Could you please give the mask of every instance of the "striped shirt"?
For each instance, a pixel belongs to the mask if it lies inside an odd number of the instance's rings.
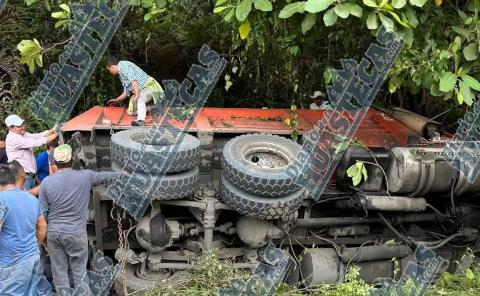
[[[133,89],[131,85],[133,81],[137,81],[139,86],[139,90],[142,90],[146,83],[149,77],[143,70],[133,63],[128,61],[121,61],[118,63],[119,73],[120,79],[125,93],[129,95],[133,94]]]

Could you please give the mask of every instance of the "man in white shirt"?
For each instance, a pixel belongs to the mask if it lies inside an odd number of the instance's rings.
[[[310,109],[313,110],[331,110],[332,108],[329,103],[326,99],[326,95],[323,92],[319,91],[315,91],[311,98],[313,98],[314,102],[310,104]]]
[[[35,187],[35,178],[37,171],[35,156],[32,148],[40,147],[54,140],[57,136],[54,129],[49,130],[36,134],[31,134],[26,131],[25,121],[17,115],[10,115],[5,119],[5,123],[9,130],[6,140],[6,151],[9,163],[15,160],[24,168],[26,178],[24,188],[25,190],[29,190]]]

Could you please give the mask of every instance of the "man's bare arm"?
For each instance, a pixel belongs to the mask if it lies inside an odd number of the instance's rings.
[[[27,191],[31,194],[37,197],[39,195],[40,189],[40,185],[39,185]]]
[[[58,171],[58,169],[57,165],[53,164],[49,164],[49,175],[52,175]]]
[[[47,235],[47,224],[45,219],[43,215],[39,217],[38,217],[37,221],[36,234],[38,245],[43,245]]]
[[[115,99],[110,100],[106,103],[108,104],[113,103],[118,103],[122,101],[123,101],[128,98],[128,94],[125,92],[123,93]]]
[[[133,81],[131,82],[133,83],[131,83],[134,95],[134,100],[137,101],[139,97],[139,86],[137,81],[135,80]]]

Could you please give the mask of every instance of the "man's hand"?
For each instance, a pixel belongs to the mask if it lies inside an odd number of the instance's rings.
[[[107,101],[107,105],[112,104],[110,103],[117,104],[122,101],[124,101],[127,97],[128,99],[128,95],[127,93],[123,93],[115,99],[110,99],[112,100]]]
[[[39,248],[43,248],[48,254],[48,251],[46,243],[44,242],[41,243],[37,241]]]
[[[108,101],[107,100],[107,105],[114,104],[114,105],[118,105],[119,102],[118,99],[112,99]]]

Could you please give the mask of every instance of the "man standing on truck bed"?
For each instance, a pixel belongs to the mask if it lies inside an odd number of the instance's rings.
[[[9,116],[4,120],[9,130],[6,140],[6,151],[8,158],[8,163],[17,160],[24,169],[26,177],[24,189],[29,190],[36,186],[35,178],[37,171],[35,156],[32,148],[40,147],[52,141],[57,138],[57,134],[55,133],[55,129],[48,130],[37,134],[31,134],[26,131],[25,121],[17,115],[14,114]]]
[[[96,172],[89,170],[83,170],[77,171],[72,169],[72,147],[65,144],[57,147],[52,153],[58,169],[57,173],[45,178],[41,185],[39,199],[44,214],[48,223],[47,248],[51,261],[53,280],[57,293],[61,291],[70,292],[70,286],[68,273],[69,267],[72,272],[75,288],[81,287],[89,288],[81,283],[85,275],[88,256],[88,244],[86,226],[88,218],[88,206],[92,187],[111,180],[120,175],[120,173],[112,172]]]
[[[133,95],[130,99],[128,110],[128,115],[135,115],[137,112],[137,121],[132,121],[132,126],[144,126],[145,122],[147,109],[146,104],[153,99],[156,106],[158,101],[164,97],[164,92],[160,84],[153,78],[145,73],[143,70],[133,63],[128,61],[118,61],[118,59],[114,57],[109,57],[107,61],[107,68],[110,73],[115,76],[119,76],[124,90],[122,94],[115,99],[107,101],[110,103],[117,103],[126,99],[133,94]]]

